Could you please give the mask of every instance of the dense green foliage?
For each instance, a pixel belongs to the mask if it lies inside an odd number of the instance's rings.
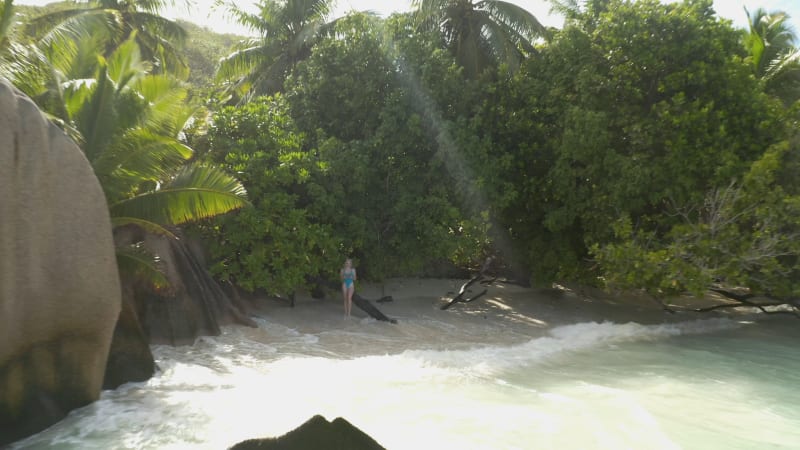
[[[338,263],[337,243],[332,238],[332,227],[317,219],[308,205],[319,205],[328,201],[320,180],[325,167],[313,153],[302,150],[302,136],[297,131],[287,113],[287,106],[281,96],[272,100],[261,97],[239,108],[227,107],[215,114],[210,132],[210,157],[238,175],[253,200],[253,206],[233,215],[220,218],[204,230],[209,240],[209,250],[216,263],[210,268],[214,274],[249,291],[260,289],[269,292],[287,294],[306,284],[306,277],[320,275]]]
[[[544,285],[559,279],[627,289],[643,288],[657,296],[702,291],[713,285],[750,288],[750,292],[788,298],[799,296],[800,189],[795,175],[800,167],[800,74],[795,37],[781,12],[755,11],[748,30],[738,30],[716,16],[709,0],[675,2],[607,0],[553,2],[567,16],[563,29],[547,31],[548,41],[530,40],[545,33],[530,15],[503,2],[415,1],[415,11],[383,19],[357,12],[330,22],[327,1],[293,0],[286,2],[264,1],[254,16],[232,6],[228,10],[260,36],[225,48],[235,37],[203,37],[190,32],[188,60],[194,64],[189,79],[195,95],[230,95],[239,105],[196,116],[191,129],[181,131],[184,121],[172,123],[168,136],[177,142],[182,136],[199,149],[203,160],[235,173],[249,193],[253,206],[198,226],[209,246],[213,273],[245,289],[287,294],[318,276],[333,278],[345,256],[355,257],[360,276],[375,279],[398,275],[443,275],[446,269],[475,267],[488,255],[495,256],[524,280]],[[3,71],[19,75],[13,80],[93,151],[117,148],[111,136],[133,149],[142,146],[124,133],[87,135],[81,118],[69,112],[89,105],[69,102],[77,80],[94,79],[98,90],[107,81],[129,86],[108,99],[156,114],[166,103],[133,101],[140,88],[99,72],[89,49],[76,44],[63,54],[15,43],[3,24]],[[152,74],[158,56],[145,52],[142,73]],[[215,60],[223,56],[217,75],[221,85],[209,82]],[[121,44],[98,33],[90,45]],[[127,187],[129,195],[153,185],[141,181]],[[185,103],[186,91],[175,85],[182,94],[168,98],[171,103]],[[115,113],[96,119],[113,122],[126,116]],[[146,120],[138,125],[157,126],[159,120]]]
[[[463,260],[474,224],[463,218],[455,202],[455,194],[430,129],[415,105],[415,93],[395,74],[393,61],[372,18],[357,14],[337,23],[337,38],[323,39],[287,84],[287,97],[261,98],[239,108],[226,108],[215,115],[209,134],[210,156],[240,174],[254,202],[255,209],[218,220],[213,228],[218,234],[211,253],[220,260],[213,270],[243,287],[285,293],[304,283],[308,276],[334,276],[345,256],[354,256],[363,267],[362,274],[374,278],[420,272],[427,264]]]
[[[590,247],[612,241],[615,222],[627,219],[643,230],[664,232],[679,221],[674,209],[701,202],[707,192],[742,176],[751,162],[783,134],[775,105],[748,74],[736,32],[715,18],[708,2],[663,5],[653,0],[631,4],[615,5],[612,13],[586,19],[587,23],[567,27],[537,58],[531,59],[524,72],[496,87],[497,95],[476,118],[476,127],[490,134],[491,141],[499,144],[480,157],[486,167],[491,158],[509,162],[509,166],[497,165],[486,177],[494,186],[492,203],[499,206],[498,218],[524,243],[531,264],[541,279],[572,277],[581,272]]]

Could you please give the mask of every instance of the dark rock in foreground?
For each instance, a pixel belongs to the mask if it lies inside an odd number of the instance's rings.
[[[253,439],[241,442],[233,446],[228,450],[315,450],[319,449],[334,450],[362,450],[385,449],[368,435],[342,418],[337,418],[330,422],[320,415],[316,415],[302,425],[282,436],[274,438]]]

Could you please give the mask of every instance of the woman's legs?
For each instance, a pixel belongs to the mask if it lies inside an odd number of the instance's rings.
[[[342,286],[342,290],[344,306],[344,315],[347,316],[349,315],[348,304],[348,292],[349,288],[343,282]]]
[[[352,304],[352,299],[354,292],[354,285],[351,284],[347,289],[346,292],[346,312],[347,316],[351,316]]]

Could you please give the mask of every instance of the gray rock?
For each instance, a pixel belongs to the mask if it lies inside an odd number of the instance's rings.
[[[133,304],[140,325],[150,344],[181,345],[192,345],[198,336],[215,336],[221,334],[220,325],[238,324],[256,327],[255,323],[230,298],[206,269],[198,249],[189,244],[189,240],[177,229],[173,230],[179,239],[145,233],[134,227],[125,227],[116,231],[116,241],[122,245],[142,241],[145,249],[159,257],[161,268],[169,284],[168,288],[160,292],[137,286],[134,280],[123,279],[124,302]]]
[[[137,313],[134,295],[134,290],[132,285],[123,283],[122,309],[114,331],[104,380],[103,389],[115,389],[126,382],[139,382],[148,380],[153,376],[156,370],[156,365],[149,345],[149,341],[143,330]]]
[[[33,102],[0,79],[0,445],[44,429],[62,418],[67,412],[97,399],[101,390],[112,334],[121,308],[120,289],[109,215],[104,194],[88,162],[76,144],[55,126],[46,121]]]
[[[342,418],[337,418],[330,422],[320,415],[316,415],[297,428],[280,437],[274,438],[253,439],[241,442],[233,446],[228,450],[383,450],[384,448],[368,435]]]

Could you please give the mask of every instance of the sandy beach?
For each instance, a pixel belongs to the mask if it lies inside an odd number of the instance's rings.
[[[472,297],[487,288],[485,295],[470,303],[457,303],[446,310],[441,310],[457,293],[466,280],[456,279],[396,278],[380,283],[358,283],[357,293],[369,300],[385,314],[401,323],[412,323],[431,318],[449,324],[464,333],[471,328],[479,329],[488,322],[501,323],[517,332],[533,337],[544,335],[551,327],[586,322],[597,322],[655,324],[728,316],[731,312],[696,313],[688,309],[712,305],[721,300],[711,298],[697,299],[691,297],[672,299],[666,302],[671,307],[681,311],[674,314],[667,312],[655,301],[643,295],[628,294],[617,295],[594,289],[572,289],[562,286],[550,288],[528,288],[509,283],[497,282],[486,287],[477,284],[471,285],[465,297]],[[286,301],[269,298],[256,300],[254,315],[268,317],[273,321],[306,333],[315,333],[330,327],[338,328],[349,322],[368,323],[374,320],[354,305],[351,319],[343,319],[343,302],[340,295],[329,290],[325,298],[316,300],[307,293],[297,293],[294,308]],[[378,303],[374,300],[390,295],[393,301]]]

